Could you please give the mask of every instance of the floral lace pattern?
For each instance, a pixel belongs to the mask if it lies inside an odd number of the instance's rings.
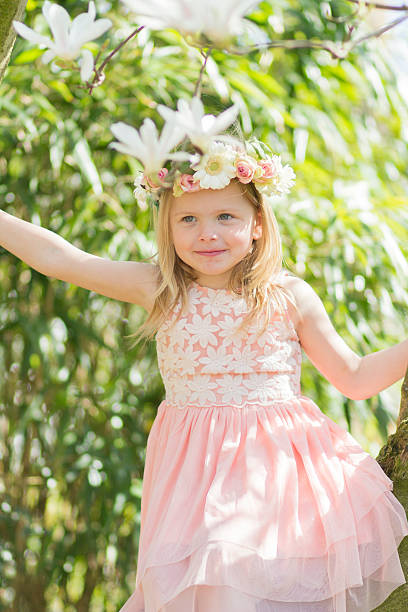
[[[226,290],[206,288],[193,283],[189,290],[189,311],[176,320],[181,304],[177,305],[156,335],[159,368],[166,388],[166,401],[178,407],[228,405],[243,406],[249,404],[266,405],[273,400],[286,400],[300,395],[301,348],[295,329],[287,313],[275,315],[261,335],[257,335],[257,326],[253,324],[247,329],[242,331],[238,329],[247,310],[245,299]]]

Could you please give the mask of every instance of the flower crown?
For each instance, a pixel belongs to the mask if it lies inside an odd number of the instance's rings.
[[[226,187],[234,177],[244,184],[252,183],[261,194],[267,197],[280,196],[289,192],[295,180],[295,173],[289,165],[282,165],[281,157],[272,153],[268,146],[255,139],[242,143],[231,136],[220,133],[233,122],[236,117],[238,110],[234,105],[216,117],[212,115],[204,115],[203,105],[199,98],[193,98],[190,103],[179,99],[177,112],[162,105],[157,108],[166,121],[160,137],[152,120],[146,118],[139,132],[132,127],[120,122],[110,128],[119,141],[111,144],[113,148],[136,157],[142,162],[144,169],[138,172],[134,182],[134,194],[140,206],[145,209],[149,201],[157,204],[162,193],[170,189],[175,197],[203,189],[221,189]],[[182,141],[184,148],[172,152]]]

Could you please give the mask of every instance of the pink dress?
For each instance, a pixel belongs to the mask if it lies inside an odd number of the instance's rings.
[[[264,334],[257,338],[255,326],[245,333],[235,333],[246,309],[245,300],[227,290],[206,288],[193,283],[189,290],[190,310],[172,327],[179,305],[156,334],[160,370],[166,387],[166,398],[160,405],[148,439],[142,497],[141,526],[135,591],[119,612],[368,612],[380,604],[394,589],[405,582],[396,547],[408,532],[408,524],[404,509],[391,491],[393,484],[373,458],[363,450],[354,438],[328,417],[300,391],[301,350],[296,331],[287,314],[274,316]]]

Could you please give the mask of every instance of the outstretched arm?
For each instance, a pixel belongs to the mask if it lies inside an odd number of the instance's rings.
[[[128,261],[113,261],[90,254],[74,246],[57,234],[49,230],[20,219],[0,210],[0,245],[15,255],[36,270],[45,275],[62,280],[115,299],[137,304],[149,311],[153,304],[153,295],[157,286],[157,266],[147,263]]]
[[[291,278],[288,283],[288,288],[292,291],[299,309],[298,316],[292,314],[296,320],[296,328],[302,347],[309,358],[317,368],[338,390],[351,399],[366,399],[375,395],[404,377],[408,364],[408,339],[389,348],[360,357],[342,339],[335,330],[325,309],[322,302],[313,289],[305,282],[297,278]]]

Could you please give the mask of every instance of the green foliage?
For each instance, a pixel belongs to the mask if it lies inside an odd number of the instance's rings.
[[[1,395],[0,414],[0,601],[6,610],[39,610],[116,611],[133,590],[136,565],[142,477],[147,436],[163,393],[153,345],[130,347],[125,335],[134,332],[144,316],[142,310],[42,276],[3,250],[0,268]],[[212,52],[201,91],[208,111],[219,112],[233,100],[239,104],[244,134],[255,134],[295,167],[298,185],[288,200],[276,202],[276,212],[282,232],[287,267],[308,281],[320,294],[338,332],[360,354],[385,347],[406,334],[408,223],[405,133],[408,109],[382,43],[376,40],[342,61],[333,60],[327,51],[267,49],[244,56]],[[132,178],[138,163],[109,148],[111,123],[122,120],[138,127],[146,116],[158,121],[157,103],[174,106],[177,97],[191,97],[201,66],[202,56],[174,31],[150,32],[145,29],[107,65],[105,82],[90,95],[79,87],[78,75],[62,68],[57,75],[41,63],[38,51],[19,38],[0,93],[0,196],[6,211],[53,230],[83,250],[117,260],[148,258],[155,250],[149,211],[137,209],[132,192]],[[385,440],[397,408],[386,393],[368,402],[350,402],[330,387],[309,363],[304,363],[303,392],[315,399],[321,409],[369,442],[379,445]],[[282,0],[260,3],[252,16],[256,37],[343,40],[346,24],[328,22],[320,12],[320,2]],[[107,13],[115,27],[106,35],[112,48],[134,28],[114,1]],[[32,0],[27,7],[26,24],[40,24],[42,2]],[[72,16],[85,9],[88,2],[71,0],[63,3]],[[351,11],[347,2],[332,3],[333,15]]]

